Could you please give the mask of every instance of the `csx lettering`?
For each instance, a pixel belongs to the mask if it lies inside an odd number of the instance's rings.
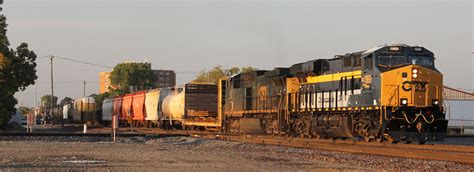
[[[414,87],[416,92],[425,92],[426,90],[426,88],[427,82],[421,81],[406,81],[402,83],[402,89],[405,91],[411,91],[413,88]]]

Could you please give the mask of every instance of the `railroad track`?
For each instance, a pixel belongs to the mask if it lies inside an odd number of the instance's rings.
[[[427,144],[423,145],[413,144],[396,144],[380,143],[350,140],[324,139],[306,139],[294,137],[290,137],[263,135],[243,135],[221,134],[216,132],[202,131],[178,130],[167,130],[143,128],[136,128],[132,132],[125,128],[121,128],[119,137],[149,136],[158,137],[189,136],[207,138],[215,138],[223,140],[261,144],[282,146],[326,150],[353,153],[357,153],[386,156],[408,158],[445,161],[455,162],[474,165],[474,146],[449,145],[437,144]],[[110,136],[110,128],[98,128],[86,134],[80,133],[35,133],[31,134],[27,133],[0,133],[0,136],[99,136],[103,137]]]
[[[401,144],[373,143],[360,141],[348,140],[313,139],[291,138],[272,136],[244,135],[246,136],[217,135],[216,138],[229,141],[234,141],[270,145],[315,149],[354,153],[386,156],[395,157],[410,158],[432,160],[456,162],[459,163],[474,165],[474,146],[442,145],[429,145]]]

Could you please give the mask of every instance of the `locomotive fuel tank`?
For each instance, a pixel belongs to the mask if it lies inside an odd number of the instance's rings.
[[[352,121],[350,117],[349,116],[339,115],[322,115],[314,117],[313,118],[312,129],[317,133],[314,133],[321,136],[342,137],[354,137],[354,134],[352,132]]]

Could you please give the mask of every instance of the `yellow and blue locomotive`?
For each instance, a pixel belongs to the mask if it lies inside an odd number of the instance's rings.
[[[447,122],[442,104],[443,76],[434,66],[434,53],[422,47],[397,44],[376,47],[368,50],[342,55],[338,55],[331,59],[319,59],[297,64],[287,68],[276,68],[270,71],[261,70],[248,73],[238,74],[219,81],[219,112],[223,117],[225,130],[229,131],[252,132],[259,131],[269,133],[298,135],[302,137],[327,137],[362,138],[368,141],[390,141],[420,142],[441,140],[445,137],[447,129]]]

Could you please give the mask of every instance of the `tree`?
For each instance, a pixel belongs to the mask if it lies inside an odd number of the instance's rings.
[[[220,78],[227,76],[231,76],[238,73],[244,73],[249,72],[257,70],[256,69],[252,67],[244,67],[240,69],[241,68],[236,67],[232,67],[228,69],[223,68],[220,64],[208,71],[204,70],[200,72],[192,82],[193,83],[217,83]]]
[[[242,73],[246,73],[256,71],[257,69],[253,67],[241,67],[243,68],[239,71]]]
[[[116,65],[110,75],[111,87],[108,89],[111,90],[111,94],[115,96],[122,95],[134,91],[143,90],[152,88],[157,79],[153,72],[151,68],[151,63],[133,63],[121,63]]]
[[[44,95],[41,97],[41,101],[40,105],[41,107],[45,107],[47,108],[51,107],[51,95],[46,94],[48,95]],[[53,97],[52,104],[53,106],[57,105],[58,97],[54,96]]]
[[[14,94],[19,91],[23,91],[30,85],[34,84],[37,78],[36,71],[36,54],[32,51],[28,49],[28,43],[21,43],[16,49],[16,50],[9,48],[10,44],[6,34],[7,30],[6,17],[2,14],[0,14],[0,127],[5,127],[9,120],[12,114],[16,112],[15,106],[18,101],[14,98]],[[4,2],[0,0],[0,6]]]
[[[31,110],[31,109],[27,107],[22,106],[18,108],[18,110],[21,114],[26,116]]]
[[[90,95],[90,97],[94,97],[96,103],[96,107],[99,108],[101,108],[104,100],[107,98],[113,97],[111,95],[111,93],[107,92],[104,93],[100,94],[94,94]]]
[[[60,105],[64,105],[67,104],[75,102],[73,101],[75,100],[69,97],[66,97],[64,98],[60,101]]]

